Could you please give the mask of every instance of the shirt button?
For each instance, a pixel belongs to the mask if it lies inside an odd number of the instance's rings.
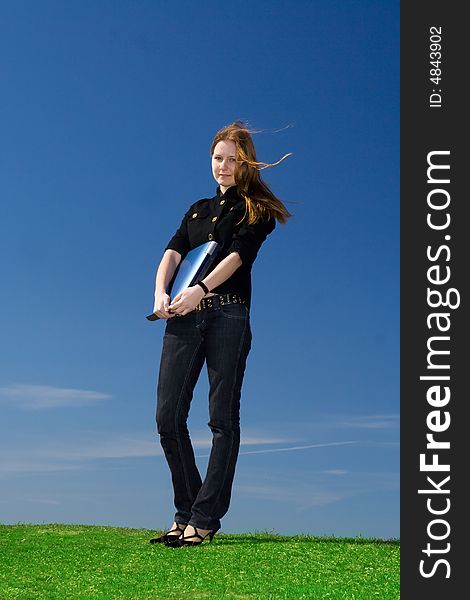
[[[194,214],[193,212],[192,218],[195,218],[197,216],[197,212],[195,212]]]
[[[211,233],[208,234],[208,239],[211,240],[213,239],[213,234]]]
[[[217,220],[217,216],[215,216],[212,218],[212,222],[215,222]]]
[[[220,205],[223,205],[225,202],[225,200],[221,200],[220,203]]]

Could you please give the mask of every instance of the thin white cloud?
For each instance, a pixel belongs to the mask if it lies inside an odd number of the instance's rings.
[[[68,439],[64,441],[43,441],[33,440],[23,441],[20,445],[0,447],[0,477],[9,475],[83,469],[90,461],[104,459],[127,459],[163,456],[163,450],[160,443],[158,434],[150,435],[146,433],[131,436],[115,435],[95,431],[82,433],[80,437],[74,440]],[[289,441],[282,437],[255,435],[244,437],[240,445],[266,445]],[[192,434],[192,444],[195,449],[206,450],[212,446],[212,435],[202,434]],[[28,442],[33,442],[31,446],[27,446]]]
[[[302,510],[308,507],[323,506],[342,500],[343,494],[334,491],[324,490],[314,486],[302,484],[293,487],[290,485],[285,486],[281,481],[278,485],[256,484],[236,484],[236,493],[242,495],[259,500],[286,503]]]
[[[347,428],[370,430],[377,429],[397,429],[399,426],[400,414],[389,414],[358,415],[354,416],[349,414],[329,414],[319,414],[315,421],[305,419],[300,421],[293,420],[283,425],[294,431],[299,435],[312,434],[315,432],[321,432],[339,429],[343,430]]]
[[[395,472],[354,472],[337,469],[326,471],[320,471],[325,475],[336,475],[336,477],[327,479],[319,477],[313,472],[308,476],[300,477],[297,471],[291,473],[287,471],[269,473],[257,470],[244,472],[242,477],[235,481],[236,492],[251,498],[271,502],[281,502],[289,504],[292,508],[301,511],[307,511],[312,508],[330,504],[351,498],[384,491],[395,492],[399,491],[399,474]]]
[[[138,433],[131,436],[97,431],[89,431],[80,433],[75,439],[56,440],[52,439],[28,439],[14,445],[0,444],[0,476],[4,476],[51,471],[59,471],[89,468],[91,461],[111,459],[127,459],[151,457],[163,457],[164,453],[160,443],[158,434]],[[278,436],[251,431],[250,435],[241,437],[240,455],[268,454],[282,452],[296,452],[322,448],[358,445],[364,445],[363,441],[353,440],[294,445],[291,440]],[[191,436],[193,447],[200,452],[196,454],[196,458],[207,458],[212,444],[212,435],[203,432]],[[331,475],[343,475],[344,471],[330,471]],[[283,447],[263,447],[282,443]],[[247,449],[251,446],[258,446],[258,449]]]
[[[89,390],[70,388],[63,388],[51,386],[24,384],[13,384],[5,386],[0,386],[0,401],[2,404],[25,410],[39,410],[52,409],[62,407],[73,407],[89,405],[104,400],[111,398],[110,394]]]
[[[297,440],[290,438],[275,436],[268,434],[248,435],[241,433],[241,445],[246,446],[252,445],[254,446],[259,445],[278,444],[282,443],[286,444],[289,443],[293,443]]]
[[[155,456],[164,454],[159,443],[150,439],[136,438],[132,438],[125,436],[117,436],[106,439],[93,440],[87,439],[72,443],[66,443],[50,445],[44,448],[41,453],[44,458],[55,459],[60,459],[68,461],[81,461],[85,460],[131,458]]]
[[[360,429],[386,429],[398,427],[399,423],[399,415],[391,414],[393,415],[374,415],[354,417],[350,417],[337,423],[339,426]]]
[[[160,444],[158,435],[152,440],[148,440],[125,437],[113,440],[107,440],[96,445],[85,448],[76,449],[70,452],[66,452],[62,454],[71,458],[125,458],[163,455],[163,451]],[[284,441],[279,438],[270,437],[264,438],[263,437],[241,438],[241,447],[251,445],[265,445],[277,443]],[[211,448],[213,439],[209,436],[196,436],[192,435],[191,440],[194,449],[202,449]],[[247,454],[254,453],[252,451],[242,452]],[[200,457],[205,457],[210,455],[196,455]],[[261,450],[254,452],[264,452]]]
[[[341,442],[337,442],[321,443],[298,446],[293,446],[281,448],[276,448],[257,450],[250,451],[246,451],[240,450],[239,454],[255,454],[281,452],[302,450],[314,448],[321,448],[333,446],[340,446],[360,443],[357,441],[343,441]],[[205,457],[209,455],[198,455],[198,457]]]
[[[39,473],[56,472],[61,471],[80,470],[84,468],[83,466],[71,463],[61,463],[45,460],[44,459],[34,460],[27,456],[10,459],[7,457],[2,458],[0,465],[0,478],[17,475]]]

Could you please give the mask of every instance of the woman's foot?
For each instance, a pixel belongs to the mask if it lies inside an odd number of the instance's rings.
[[[174,541],[178,539],[180,535],[185,531],[186,524],[179,524],[174,522],[170,530],[161,536],[156,538],[153,538],[148,541],[151,543],[162,543],[167,544]]]
[[[185,529],[183,534],[177,539],[176,539],[168,544],[166,544],[172,547],[179,547],[187,545],[200,545],[208,536],[211,543],[217,530],[209,530],[198,528],[188,524]]]
[[[193,541],[198,541],[199,539],[196,535],[197,532],[201,537],[206,537],[212,530],[208,530],[202,529],[198,527],[197,530],[191,525],[188,524],[184,530],[183,536],[185,540],[188,539],[195,540]]]

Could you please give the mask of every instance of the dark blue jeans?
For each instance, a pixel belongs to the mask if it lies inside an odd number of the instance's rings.
[[[157,390],[157,427],[162,447],[171,472],[176,512],[175,523],[188,523],[198,528],[219,530],[221,526],[220,520],[228,511],[240,442],[240,398],[247,357],[251,348],[252,337],[249,310],[245,304],[227,304],[214,309],[194,310],[182,317],[173,317],[167,320],[163,343]],[[200,373],[206,360],[210,387],[209,392],[209,426],[213,434],[211,450],[205,480],[201,480],[187,426],[187,421],[194,388]]]

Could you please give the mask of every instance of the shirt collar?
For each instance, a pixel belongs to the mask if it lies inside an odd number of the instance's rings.
[[[219,184],[216,189],[216,196],[230,201],[237,201],[241,199],[241,197],[238,191],[238,187],[236,185],[232,186],[231,186],[226,190],[225,194],[222,194]]]

